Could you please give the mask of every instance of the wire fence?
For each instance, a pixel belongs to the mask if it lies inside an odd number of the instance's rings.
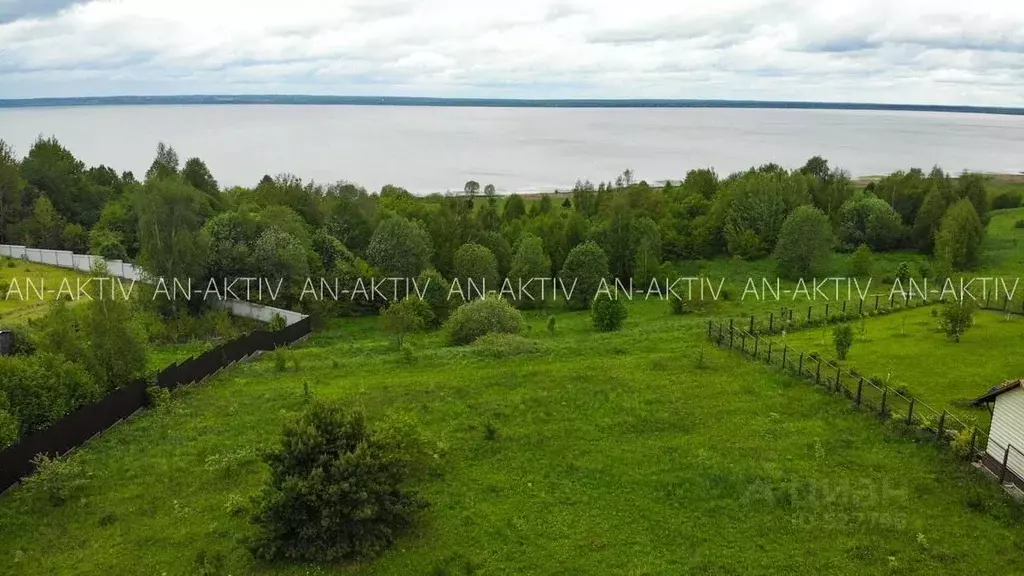
[[[777,311],[759,315],[753,314],[740,320],[733,319],[729,322],[737,328],[744,329],[749,335],[772,335],[835,323],[839,323],[874,316],[879,316],[944,303],[944,298],[923,298],[908,292],[906,297],[894,294],[888,297],[879,294],[863,298],[830,302],[804,307],[782,307]],[[979,308],[984,310],[1024,316],[1024,298],[1020,301],[1005,296],[1001,299],[984,298],[976,301]]]
[[[880,421],[893,421],[928,432],[940,443],[950,445],[955,451],[972,460],[982,455],[988,438],[986,432],[964,422],[946,410],[939,411],[917,398],[903,394],[879,381],[866,378],[815,354],[808,354],[785,345],[779,347],[776,342],[735,326],[735,322],[725,323],[708,320],[707,337],[717,346],[734,350],[748,358],[801,378],[834,394],[848,399],[858,408],[875,413]]]

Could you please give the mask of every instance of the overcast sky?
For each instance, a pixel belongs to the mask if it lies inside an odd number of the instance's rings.
[[[308,94],[555,98],[691,98],[802,100],[1024,106],[1024,2],[1017,0],[513,0],[354,0],[0,0],[0,98],[118,95],[303,93]]]

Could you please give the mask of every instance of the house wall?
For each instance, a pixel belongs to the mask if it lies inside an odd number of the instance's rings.
[[[1019,477],[1024,478],[1024,388],[1019,387],[997,397],[995,401],[989,440],[986,451],[993,459],[1001,465],[1007,446],[1012,446],[1007,466]]]

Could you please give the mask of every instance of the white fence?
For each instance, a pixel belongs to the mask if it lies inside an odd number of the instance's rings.
[[[96,263],[104,261],[103,257],[77,254],[68,251],[33,248],[16,245],[0,244],[0,255],[58,267],[77,270],[88,273],[93,270]],[[288,326],[306,318],[306,315],[294,311],[237,300],[214,300],[213,305],[228,309],[234,315],[268,322],[276,315],[283,317]],[[105,260],[109,276],[138,281],[144,281],[143,271],[134,265],[120,260]]]

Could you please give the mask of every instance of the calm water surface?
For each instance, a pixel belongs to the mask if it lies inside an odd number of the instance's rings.
[[[505,191],[565,189],[580,179],[609,180],[626,168],[633,168],[638,178],[654,181],[681,179],[690,168],[711,166],[722,174],[770,161],[794,168],[816,153],[856,175],[872,175],[915,166],[927,169],[936,164],[954,173],[964,169],[994,172],[1024,172],[1024,116],[886,111],[731,109],[595,109],[352,106],[221,105],[217,106],[131,106],[0,109],[0,136],[24,155],[37,135],[55,135],[87,164],[105,164],[142,175],[150,163],[159,140],[173,145],[181,157],[200,156],[223,185],[253,185],[264,174],[290,173],[320,182],[350,180],[375,191],[389,182],[419,193],[460,189],[469,178]]]

